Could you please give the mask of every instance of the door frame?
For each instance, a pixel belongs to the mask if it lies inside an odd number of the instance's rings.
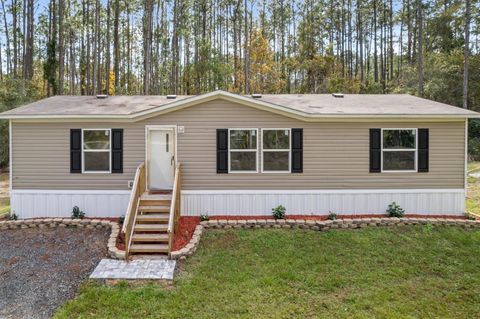
[[[146,169],[145,173],[146,191],[150,190],[149,185],[149,173],[150,151],[150,136],[149,132],[154,130],[165,131],[169,131],[173,132],[173,141],[174,145],[173,149],[174,153],[174,165],[173,169],[175,174],[176,167],[178,162],[177,155],[177,125],[146,125],[145,128],[145,169]]]

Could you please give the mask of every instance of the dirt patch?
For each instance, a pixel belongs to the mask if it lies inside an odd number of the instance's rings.
[[[110,231],[106,229],[48,228],[44,229],[25,229],[0,231],[0,318],[50,318],[58,307],[66,301],[73,298],[81,282],[87,278],[101,259],[107,257],[107,243]]]

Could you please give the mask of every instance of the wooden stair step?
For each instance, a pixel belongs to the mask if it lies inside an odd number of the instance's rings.
[[[172,194],[171,193],[167,194],[151,194],[147,192],[146,192],[142,194],[140,198],[142,199],[149,200],[171,200],[172,196]]]
[[[144,234],[134,234],[132,238],[132,242],[168,242],[169,237],[168,234],[155,234],[148,233]]]
[[[130,247],[130,251],[133,253],[168,253],[168,245],[164,244],[132,244]]]
[[[166,224],[136,224],[134,227],[134,231],[137,232],[137,231],[146,232],[166,232],[168,229],[168,225]]]
[[[146,212],[165,213],[169,213],[170,211],[170,206],[164,205],[141,205],[143,206],[139,206],[138,211],[141,212]]]
[[[169,220],[169,214],[165,213],[149,213],[151,214],[147,214],[137,215],[137,221],[144,222],[168,222]]]
[[[144,193],[140,198],[140,204],[143,205],[170,205],[172,197],[172,195],[170,194],[152,194]]]

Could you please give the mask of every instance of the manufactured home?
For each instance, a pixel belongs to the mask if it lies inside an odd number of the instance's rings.
[[[20,218],[70,216],[73,206],[77,206],[91,217],[109,217],[125,215],[128,210],[138,209],[139,200],[171,199],[173,188],[177,193],[182,215],[270,215],[273,206],[284,205],[289,215],[366,214],[384,214],[388,204],[395,201],[405,209],[407,214],[442,215],[460,215],[464,213],[467,130],[467,119],[480,116],[476,112],[408,95],[364,95],[318,94],[238,95],[221,91],[195,96],[55,96],[0,114],[10,122],[11,208]]]

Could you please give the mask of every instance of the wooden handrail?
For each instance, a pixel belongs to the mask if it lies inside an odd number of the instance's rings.
[[[146,188],[145,163],[141,163],[137,168],[130,198],[122,230],[125,236],[125,247],[126,257],[128,258],[131,243],[131,239],[136,219],[140,197],[145,192]]]
[[[180,217],[181,193],[181,163],[178,163],[175,172],[175,173],[170,210],[168,228],[167,232],[169,237],[168,248],[169,256],[172,249],[174,234],[178,231],[178,222]]]

